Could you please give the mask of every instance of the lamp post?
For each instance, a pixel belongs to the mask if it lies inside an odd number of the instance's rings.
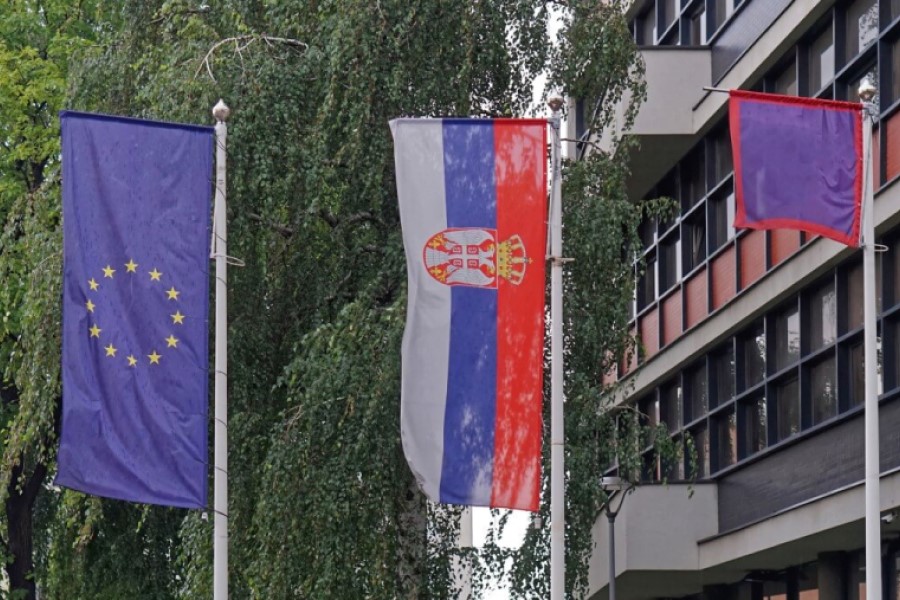
[[[603,509],[607,515],[609,526],[608,538],[609,542],[608,556],[609,572],[609,600],[616,600],[615,535],[615,520],[623,505],[625,498],[633,489],[633,484],[617,476],[606,476],[601,478],[600,487],[607,493],[608,497]]]

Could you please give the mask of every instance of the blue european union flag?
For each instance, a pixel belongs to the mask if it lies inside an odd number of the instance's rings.
[[[61,115],[62,139],[64,247],[63,350],[62,356],[63,414],[56,483],[82,492],[124,500],[191,508],[207,507],[208,309],[211,180],[214,135],[212,128],[171,124],[64,111]]]

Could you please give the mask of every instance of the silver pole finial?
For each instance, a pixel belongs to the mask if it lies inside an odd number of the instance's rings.
[[[553,94],[548,98],[547,103],[548,105],[553,112],[559,111],[562,107],[564,103],[564,100],[562,96],[558,94]]]
[[[230,115],[230,108],[226,105],[222,99],[220,99],[213,108],[212,113],[217,122],[225,122],[229,119]]]
[[[864,102],[871,102],[877,93],[877,89],[869,76],[867,74],[861,81],[857,90],[859,98]]]

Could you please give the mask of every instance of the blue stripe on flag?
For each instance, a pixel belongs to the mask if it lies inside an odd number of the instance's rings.
[[[447,396],[444,425],[444,439],[440,497],[446,503],[488,505],[490,500],[493,463],[496,395],[497,290],[455,286],[451,295],[451,325]],[[496,228],[496,206],[494,144],[493,126],[489,121],[445,120],[443,135],[447,224],[448,228],[469,227]]]

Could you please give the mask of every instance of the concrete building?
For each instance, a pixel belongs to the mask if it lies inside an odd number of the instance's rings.
[[[645,222],[641,229],[648,272],[638,281],[633,324],[644,348],[639,358],[615,375],[635,384],[627,401],[637,403],[650,423],[665,422],[676,440],[692,439],[697,449],[700,476],[689,497],[685,484],[660,485],[661,472],[648,451],[642,484],[626,500],[616,523],[618,600],[673,598],[731,600],[853,600],[865,598],[863,470],[863,309],[861,252],[828,240],[792,231],[735,231],[732,163],[725,94],[704,92],[703,85],[855,101],[859,80],[869,74],[878,85],[880,118],[873,140],[876,184],[875,219],[879,241],[888,248],[878,259],[879,298],[882,544],[885,599],[897,600],[900,585],[900,345],[900,139],[900,0],[636,0],[627,13],[647,65],[648,98],[633,129],[642,146],[632,157],[632,197],[671,196],[680,203],[680,215],[668,223]],[[590,598],[608,598],[606,518],[596,524],[597,551],[592,560]],[[670,480],[684,479],[684,464],[668,474]],[[577,117],[569,135],[580,134]]]

